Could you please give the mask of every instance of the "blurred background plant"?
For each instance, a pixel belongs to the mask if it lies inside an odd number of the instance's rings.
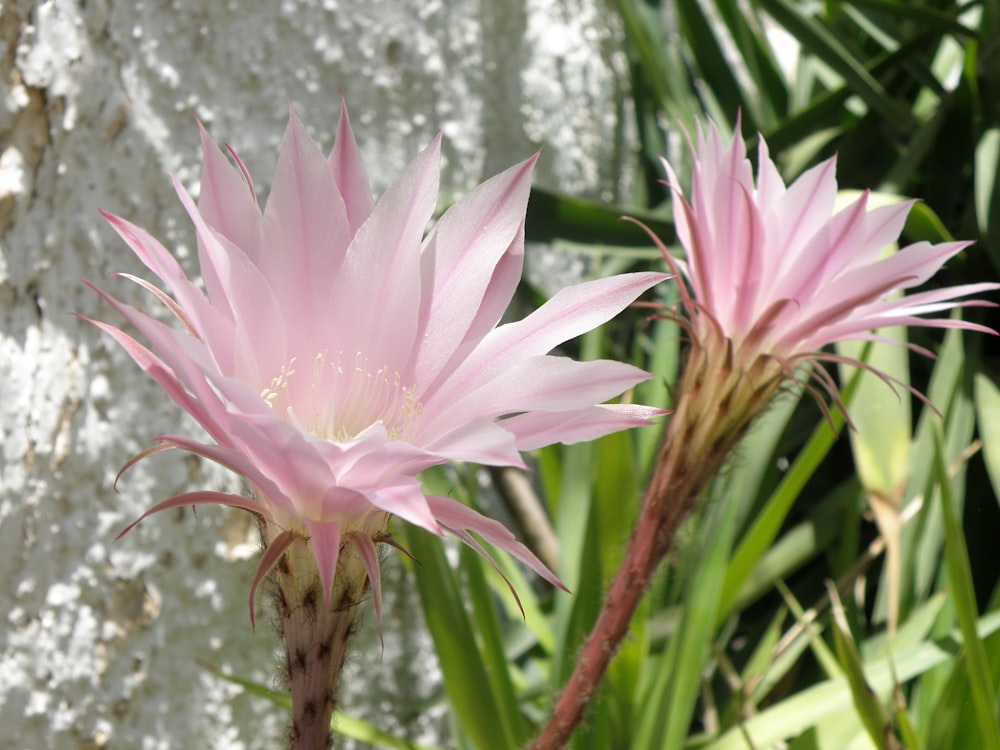
[[[837,373],[855,431],[836,412],[830,424],[811,399],[789,390],[757,422],[680,536],[635,619],[583,726],[569,745],[582,750],[704,748],[1000,748],[996,695],[1000,673],[1000,557],[996,554],[1000,517],[1000,391],[996,385],[998,342],[986,336],[921,330],[890,335],[936,353],[934,360],[882,343],[851,351],[926,394],[939,413],[872,377],[842,367]],[[674,242],[659,157],[666,154],[687,182],[687,137],[709,118],[730,132],[738,116],[750,146],[761,132],[788,183],[806,168],[836,152],[841,190],[873,189],[880,200],[919,197],[903,232],[906,241],[978,238],[932,285],[1000,279],[1000,1],[890,0],[835,2],[780,0],[617,0],[630,65],[641,177],[631,206],[611,207],[537,190],[529,208],[528,239],[588,257],[592,276],[662,265],[645,234],[618,216],[641,216],[671,248]],[[418,562],[408,565],[437,649],[445,684],[434,702],[448,706],[455,748],[508,750],[526,745],[567,676],[623,552],[661,432],[649,428],[588,444],[539,450],[529,482],[512,473],[453,466],[425,476],[429,488],[507,519],[558,572],[572,594],[546,589],[500,552],[495,559],[520,595],[524,618],[500,577],[474,553],[448,548],[422,532],[407,529],[403,540]],[[668,406],[684,344],[677,325],[636,310],[577,342],[576,356],[628,360],[659,376],[636,390],[636,402]],[[340,731],[380,747],[417,747],[343,717]],[[994,329],[1000,326],[995,309],[963,310]],[[543,291],[524,285],[525,303],[540,303]],[[674,286],[660,288],[665,306],[677,300]]]

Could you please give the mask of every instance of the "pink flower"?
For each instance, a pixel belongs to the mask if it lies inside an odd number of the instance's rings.
[[[682,270],[691,288],[687,302],[693,335],[702,340],[712,331],[729,340],[745,364],[761,354],[787,365],[816,358],[824,346],[842,340],[880,340],[874,329],[895,325],[963,328],[993,333],[990,329],[967,321],[921,316],[954,308],[989,303],[956,300],[1000,287],[992,283],[966,284],[897,297],[896,292],[923,284],[950,258],[971,242],[916,243],[880,260],[880,251],[897,241],[913,201],[867,210],[868,192],[835,215],[834,204],[837,192],[834,157],[809,170],[786,187],[769,155],[764,138],[759,138],[757,184],[738,127],[729,146],[725,148],[714,125],[697,137],[690,197],[686,199],[672,168],[664,161],[672,191],[676,229],[688,261]]]
[[[647,587],[681,527],[752,423],[786,379],[801,381],[795,367],[803,363],[843,411],[835,381],[820,363],[846,359],[821,349],[839,340],[881,340],[875,329],[887,326],[937,326],[993,332],[984,326],[948,318],[923,318],[925,314],[985,303],[958,299],[1000,287],[992,283],[969,284],[897,297],[893,293],[925,283],[949,258],[971,243],[913,244],[882,260],[881,251],[897,240],[912,203],[867,210],[868,192],[842,211],[833,214],[837,189],[834,158],[806,172],[787,189],[769,158],[766,143],[760,137],[756,185],[738,125],[729,147],[723,146],[715,126],[697,135],[690,199],[686,197],[670,165],[664,162],[673,194],[674,223],[687,263],[676,263],[659,240],[649,232],[669,266],[679,265],[690,287],[679,287],[684,314],[669,313],[691,337],[679,381],[674,388],[675,410],[670,419],[633,532],[593,629],[577,654],[574,669],[531,750],[562,748],[582,719]],[[820,393],[806,382],[822,408],[827,409]],[[891,384],[890,376],[871,370]]]
[[[645,423],[663,412],[649,407],[603,404],[649,376],[630,365],[609,361],[578,362],[547,353],[557,345],[603,323],[664,277],[657,273],[628,274],[569,287],[520,322],[497,325],[518,284],[522,267],[524,218],[534,157],[483,183],[444,214],[429,233],[424,232],[437,203],[440,137],[419,156],[375,204],[345,110],[331,155],[325,158],[294,115],[290,117],[268,200],[261,212],[247,170],[232,151],[235,168],[203,131],[202,185],[197,207],[175,178],[176,190],[195,227],[205,293],[187,278],[172,255],[147,232],[114,215],[105,217],[164,287],[122,273],[167,305],[184,329],[169,326],[95,288],[151,345],[149,349],[118,328],[97,321],[169,395],[207,430],[209,442],[176,435],[159,436],[160,443],[203,456],[245,476],[253,490],[253,498],[208,491],[187,493],[156,504],[143,516],[177,506],[214,503],[245,509],[261,517],[267,545],[251,590],[251,619],[255,588],[292,543],[309,541],[328,607],[338,562],[347,544],[362,562],[380,612],[376,544],[385,540],[391,515],[436,533],[448,531],[488,556],[469,531],[506,550],[556,584],[557,578],[501,525],[448,498],[424,495],[416,476],[423,469],[454,460],[523,467],[520,452],[557,442],[577,442]]]

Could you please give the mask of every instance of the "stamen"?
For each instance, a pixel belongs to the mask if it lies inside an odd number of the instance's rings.
[[[294,358],[261,392],[261,397],[273,408],[286,414],[289,420],[316,437],[337,441],[347,441],[374,423],[381,422],[391,440],[403,436],[422,412],[424,406],[417,400],[414,388],[403,385],[401,375],[387,366],[373,367],[362,352],[355,352],[353,366],[343,367],[343,352],[339,352],[335,360],[330,362],[328,351],[316,353],[307,389],[302,377],[298,378],[299,388],[290,387],[289,380],[294,373]]]
[[[260,396],[273,408],[275,402],[281,393],[288,389],[288,379],[295,374],[295,370],[291,369],[296,359],[293,357],[287,366],[282,366],[277,377],[272,379],[269,387],[262,389]]]

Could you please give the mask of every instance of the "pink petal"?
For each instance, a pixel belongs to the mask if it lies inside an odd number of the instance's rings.
[[[199,336],[204,337],[211,320],[227,315],[226,309],[213,309],[197,286],[189,281],[176,261],[163,245],[144,230],[121,218],[102,211],[102,214],[116,232],[133,251],[143,264],[159,277],[166,285],[186,314]]]
[[[113,326],[81,316],[77,316],[94,325],[117,341],[141,368],[145,372],[158,383],[175,403],[194,417],[217,439],[222,435],[217,419],[212,409],[191,396],[185,389],[174,371],[148,349],[131,337]],[[121,304],[121,310],[130,310],[138,318],[141,314]],[[104,293],[94,288],[103,297]],[[120,303],[113,302],[117,307]],[[110,301],[111,297],[104,297]]]
[[[222,505],[242,509],[269,519],[271,514],[265,506],[250,498],[225,493],[209,491],[197,491],[174,496],[156,504],[130,524],[117,535],[116,540],[121,538],[142,521],[146,518],[156,513],[174,508],[209,504]]]
[[[275,508],[289,514],[294,513],[294,505],[268,476],[264,474],[239,451],[227,446],[202,443],[182,436],[166,435],[158,435],[155,439],[163,443],[203,457],[244,477],[259,491],[256,501],[262,507]]]
[[[501,524],[452,499],[442,496],[430,495],[427,499],[432,510],[441,525],[452,531],[474,531],[489,543],[504,550],[528,566],[555,586],[567,590],[561,582],[526,546],[519,542],[509,530]]]
[[[670,276],[658,273],[632,273],[586,282],[560,290],[540,308],[522,320],[498,327],[485,337],[482,342],[440,387],[438,392],[425,394],[425,404],[433,397],[444,403],[492,379],[515,362],[546,353],[559,344],[602,324],[621,311],[640,294]]]
[[[521,468],[526,468],[513,435],[501,427],[492,419],[484,417],[477,417],[468,420],[449,431],[428,441],[425,446],[428,453],[440,456],[447,460],[498,466],[515,466]]]
[[[469,331],[473,321],[478,320],[476,335],[481,336],[496,325],[513,294],[512,274],[506,273],[501,277],[502,286],[493,286],[494,272],[501,260],[510,252],[518,261],[518,277],[523,249],[522,229],[531,181],[532,169],[537,157],[532,157],[482,184],[449,209],[437,223],[426,241],[422,256],[425,297],[421,318],[422,342],[416,353],[415,382],[428,385],[446,365]],[[488,312],[481,316],[484,306]]]
[[[368,219],[355,235],[342,270],[328,294],[328,314],[323,320],[328,330],[338,332],[342,349],[349,359],[358,351],[376,368],[386,364],[391,370],[404,371],[414,345],[420,302],[420,249],[424,231],[436,205],[439,178],[440,136],[415,160],[378,202]]]
[[[341,540],[340,526],[337,521],[326,522],[306,520],[305,522],[310,534],[310,542],[313,550],[323,591],[325,605],[329,610],[331,603]]]
[[[335,143],[329,158],[329,166],[335,182],[344,201],[351,235],[353,236],[370,215],[374,205],[368,180],[350,124],[346,104],[341,96],[341,111]]]
[[[175,185],[180,199],[196,228],[201,249],[203,270],[210,266],[218,287],[210,292],[213,305],[224,300],[227,308],[232,311],[234,322],[233,338],[228,341],[210,341],[213,350],[219,350],[221,362],[231,361],[233,370],[227,373],[247,380],[261,387],[277,375],[280,367],[289,362],[287,326],[282,305],[262,271],[250,261],[243,251],[224,237],[217,235],[207,224],[188,194],[175,177]]]
[[[565,357],[537,356],[511,364],[500,372],[494,379],[446,405],[439,405],[432,400],[425,405],[427,412],[440,409],[427,417],[422,434],[432,434],[446,426],[461,423],[470,414],[494,417],[535,410],[555,411],[581,408],[606,401],[652,376],[628,364],[606,360],[579,362]]]
[[[302,539],[301,533],[291,530],[286,530],[271,541],[260,560],[251,585],[249,597],[249,607],[251,626],[255,629],[255,594],[260,584],[285,552],[297,540]]]
[[[801,174],[791,185],[780,201],[765,203],[761,201],[761,209],[767,217],[769,228],[773,233],[774,248],[769,254],[771,273],[767,275],[773,278],[783,276],[800,263],[802,251],[814,235],[829,219],[832,214],[836,199],[837,185],[835,174],[836,158],[832,157]],[[773,163],[768,162],[770,168],[774,169]]]
[[[124,278],[134,283],[153,295],[173,314],[184,327],[188,334],[197,338],[197,334],[191,321],[183,309],[165,292],[148,281],[128,273],[117,272],[112,274],[120,278]]]
[[[571,444],[593,440],[627,428],[653,424],[650,419],[670,413],[666,410],[628,404],[601,404],[570,411],[535,411],[503,420],[500,424],[516,437],[518,450],[533,450],[556,443]]]
[[[279,155],[270,194],[264,211],[262,251],[259,263],[263,277],[270,283],[285,315],[294,321],[318,320],[327,308],[331,284],[340,269],[353,234],[348,223],[345,205],[325,157],[294,114],[290,112],[290,118]]]
[[[396,484],[370,489],[364,493],[371,504],[382,510],[438,535],[441,535],[440,528],[418,481],[409,477],[400,477]]]
[[[365,533],[356,532],[349,535],[349,539],[354,545],[360,556],[365,567],[372,591],[380,639],[384,649],[384,641],[382,637],[382,605],[380,572],[377,551],[371,538]]]
[[[253,190],[245,175],[231,165],[199,121],[202,147],[202,176],[198,202],[199,211],[209,225],[241,250],[255,263],[259,257],[261,249],[261,214]],[[211,269],[211,264],[206,265],[203,258],[201,264],[203,273]],[[206,283],[211,289],[212,285],[206,278]]]

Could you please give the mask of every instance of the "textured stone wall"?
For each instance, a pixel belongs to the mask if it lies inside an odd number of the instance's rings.
[[[191,268],[193,237],[166,175],[173,171],[196,193],[199,153],[195,114],[216,138],[236,147],[265,195],[290,104],[324,145],[329,148],[343,91],[377,192],[441,129],[446,134],[442,197],[449,201],[482,179],[544,146],[537,182],[594,197],[615,198],[622,169],[624,65],[614,23],[602,0],[317,0],[297,2],[52,0],[42,3],[5,0],[0,7],[0,622],[0,750],[98,748],[271,748],[281,746],[282,720],[271,707],[210,675],[202,662],[269,683],[275,674],[276,638],[267,626],[250,631],[245,600],[257,550],[246,515],[219,509],[165,513],[115,543],[116,533],[156,500],[193,488],[238,489],[232,476],[188,456],[165,454],[143,461],[112,488],[117,469],[159,433],[196,430],[112,342],[70,314],[75,311],[113,321],[113,312],[80,284],[86,278],[137,304],[148,304],[129,283],[107,278],[108,271],[144,272],[97,214],[103,207],[150,229]],[[435,717],[403,721],[430,688],[434,662],[425,635],[413,626],[413,594],[398,565],[388,564],[385,652],[380,660],[372,618],[358,642],[346,691],[354,712],[426,740],[434,738]]]

